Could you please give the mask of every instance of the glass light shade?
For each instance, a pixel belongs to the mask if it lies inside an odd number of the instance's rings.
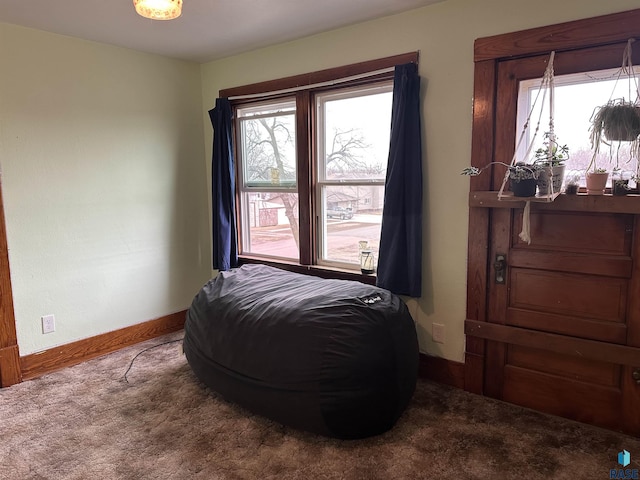
[[[169,20],[177,18],[181,15],[182,4],[182,0],[133,0],[134,5],[137,13],[144,17],[156,20]]]

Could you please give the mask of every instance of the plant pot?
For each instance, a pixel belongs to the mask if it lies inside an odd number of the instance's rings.
[[[618,196],[627,195],[630,189],[628,185],[629,179],[617,179],[612,181],[612,194]]]
[[[541,167],[537,181],[538,193],[541,195],[548,195],[552,193],[560,193],[564,176],[565,166],[563,165]]]
[[[610,109],[603,125],[603,132],[608,141],[635,141],[640,134],[640,107],[629,105],[616,105],[605,107]]]
[[[590,195],[603,195],[606,185],[608,178],[609,172],[602,173],[596,172],[588,172],[586,176],[587,188],[587,193]]]
[[[526,179],[517,180],[511,179],[511,189],[515,197],[531,197],[535,196],[536,192],[536,182],[537,182],[535,178],[530,178]]]
[[[575,195],[577,194],[579,189],[579,185],[576,183],[572,183],[565,186],[565,194],[570,195]]]

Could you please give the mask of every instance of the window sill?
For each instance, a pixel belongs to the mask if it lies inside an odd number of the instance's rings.
[[[302,265],[292,262],[268,260],[263,258],[241,255],[239,258],[239,265],[248,264],[264,264],[285,270],[319,277],[332,279],[351,280],[375,286],[377,278],[375,274],[369,275],[363,274],[355,271],[315,265]]]

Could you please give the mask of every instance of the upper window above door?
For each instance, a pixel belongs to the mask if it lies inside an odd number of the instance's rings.
[[[634,101],[637,95],[637,85],[627,75],[621,74],[619,67],[611,69],[597,70],[555,76],[554,124],[558,145],[566,145],[569,149],[569,158],[565,163],[567,171],[566,176],[579,176],[581,185],[585,185],[584,175],[593,155],[590,139],[590,120],[598,107],[605,104],[610,100],[622,99]],[[527,147],[539,126],[531,151],[534,152],[543,146],[545,129],[549,122],[549,102],[541,102],[540,90],[541,78],[534,78],[520,81],[518,95],[517,132],[522,132],[528,115],[531,111],[531,122],[517,153],[518,160],[525,160]],[[617,174],[630,179],[636,172],[637,158],[631,155],[629,145],[615,142],[608,147],[601,147],[597,159],[597,164],[612,170],[617,167]],[[635,67],[635,78],[640,80],[640,67]]]

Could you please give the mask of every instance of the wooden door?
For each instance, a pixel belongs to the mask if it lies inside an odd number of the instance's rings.
[[[465,373],[465,389],[579,421],[640,435],[640,384],[634,376],[640,376],[640,196],[616,197],[612,196],[562,195],[550,204],[531,204],[531,245],[519,240],[524,203],[499,202],[496,194],[506,170],[498,165],[491,174],[471,179],[470,198]],[[519,81],[541,77],[551,50],[555,51],[555,75],[559,75],[618,67],[627,39],[640,37],[640,9],[638,10],[478,39],[474,49],[475,72],[472,153],[471,165],[482,169],[494,162],[510,163],[516,142],[516,112]],[[494,267],[498,254],[505,258],[505,272],[497,276]],[[633,64],[640,64],[640,49],[634,48]],[[504,283],[495,283],[501,275]]]
[[[489,322],[517,328],[511,331],[537,340],[524,340],[514,337],[512,342],[487,341],[484,391],[488,395],[521,405],[584,422],[637,434],[640,430],[640,388],[631,376],[640,365],[627,364],[627,346],[640,346],[640,309],[637,304],[640,293],[640,235],[636,234],[640,221],[636,215],[624,214],[558,211],[551,209],[532,210],[530,222],[532,242],[529,246],[517,237],[522,227],[522,208],[499,208],[492,211],[491,259],[501,254],[507,259],[504,284],[496,283],[495,273],[489,286]]]

